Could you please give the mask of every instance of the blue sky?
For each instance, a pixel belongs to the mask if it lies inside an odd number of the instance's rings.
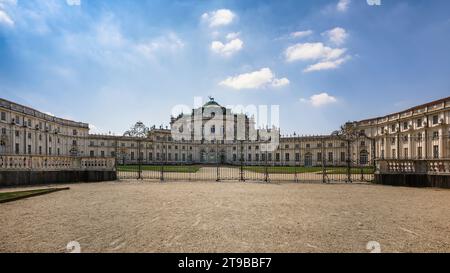
[[[223,105],[280,105],[280,124],[284,133],[316,134],[329,133],[348,120],[358,120],[386,114],[450,95],[450,0],[381,0],[381,6],[369,6],[365,0],[264,1],[200,0],[193,1],[145,0],[0,0],[0,97],[24,104],[55,115],[89,123],[96,127],[93,131],[122,133],[139,119],[147,125],[168,124],[172,108],[179,104],[193,106],[195,96],[213,96]]]

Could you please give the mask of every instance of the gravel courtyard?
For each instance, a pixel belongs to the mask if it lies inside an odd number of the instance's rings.
[[[450,252],[450,190],[403,188],[362,184],[333,184],[329,185],[284,183],[280,184],[225,182],[147,182],[123,181],[91,184],[72,184],[68,190],[0,205],[0,252],[66,252],[66,245],[71,241],[79,241],[82,252],[370,252],[365,248],[369,241],[380,242],[382,252]]]

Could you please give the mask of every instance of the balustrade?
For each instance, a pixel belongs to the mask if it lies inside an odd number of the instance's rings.
[[[47,171],[70,170],[115,170],[115,159],[110,157],[94,158],[58,156],[32,156],[10,155],[0,155],[0,171],[5,170],[20,170],[29,171],[33,170],[38,171]]]

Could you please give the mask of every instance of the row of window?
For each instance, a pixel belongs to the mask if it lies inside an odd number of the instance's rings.
[[[408,143],[410,140],[423,141],[425,133],[418,133],[417,135],[411,136],[405,135],[400,138],[400,140],[404,143]],[[432,140],[436,140],[440,138],[439,131],[433,131],[431,137]],[[390,140],[391,140],[391,144],[396,144],[397,140],[397,137],[391,137]],[[385,141],[383,137],[381,140],[381,144],[384,145]]]
[[[248,154],[247,157],[247,161],[260,161],[266,161],[266,154],[256,154],[255,153],[254,158],[252,154]],[[329,152],[328,151],[326,161],[327,159],[330,163],[334,161],[334,154],[333,152]],[[340,153],[340,158],[339,158],[341,162],[345,162],[347,160],[345,151]],[[289,153],[285,153],[284,156],[284,161],[291,161],[291,154]],[[301,157],[300,153],[295,153],[295,159],[296,163],[301,161]],[[281,153],[275,153],[275,160],[276,162],[280,162],[281,157]],[[316,155],[316,160],[318,161],[322,161],[322,154],[323,153],[319,152]],[[272,161],[273,158],[271,153],[267,154],[267,161]],[[308,158],[308,157],[312,158],[312,154],[311,153],[307,153],[304,158]],[[237,161],[237,155],[233,153],[233,161]]]
[[[416,124],[416,128],[421,128],[425,126],[426,126],[426,122],[421,118],[417,118],[415,122]],[[431,123],[432,121],[432,125],[438,125],[440,121],[438,115],[433,115],[432,118]],[[411,124],[407,121],[406,121],[402,123],[402,130],[408,130],[412,124]],[[397,124],[392,124],[391,127],[391,132],[396,132],[397,130]]]
[[[432,155],[433,159],[439,159],[439,145],[433,145],[432,150]],[[423,157],[423,147],[417,147],[417,151],[416,158],[418,159],[422,159]],[[403,158],[407,159],[412,157],[411,156],[409,153],[409,148],[404,148],[403,151]],[[396,149],[392,149],[391,152],[391,157],[394,158],[401,158],[402,156],[398,154]],[[381,158],[384,159],[385,157],[385,151],[383,150],[381,150]]]
[[[26,154],[34,154],[34,152],[32,150],[32,145],[27,145],[26,148]],[[20,144],[18,143],[16,143],[14,149],[14,153],[16,154],[20,154]],[[43,154],[43,150],[42,146],[38,146],[37,154],[41,155]],[[53,152],[53,151],[52,147],[48,147],[48,155],[54,155]],[[56,149],[56,153],[55,155],[61,155],[61,151],[60,148],[58,148]],[[5,143],[0,143],[0,146],[3,146],[4,144]]]
[[[23,118],[21,123],[21,117],[17,115],[13,118],[12,118],[11,122],[17,125],[23,125],[31,128],[33,127],[33,123],[31,119],[27,119]],[[52,132],[52,129],[55,129],[55,132],[60,132],[60,128],[55,126],[54,128],[50,123],[48,126],[45,126],[45,130]],[[35,129],[43,130],[44,128],[43,122],[39,121],[40,122],[35,122]],[[6,122],[6,112],[0,112],[0,120]],[[72,130],[72,135],[77,136],[79,132],[75,129]]]

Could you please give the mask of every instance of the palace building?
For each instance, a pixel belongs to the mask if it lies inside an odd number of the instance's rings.
[[[36,110],[4,99],[0,99],[0,155],[33,155],[87,157],[115,157],[119,164],[210,164],[239,164],[243,160],[248,165],[270,164],[275,165],[308,166],[337,166],[346,165],[349,161],[362,165],[371,165],[375,158],[421,159],[438,159],[449,158],[450,152],[449,124],[450,120],[450,97],[382,117],[346,123],[344,128],[351,128],[352,134],[342,134],[345,130],[322,136],[280,136],[279,129],[273,128],[264,130],[256,129],[254,119],[244,114],[237,114],[217,103],[213,98],[201,107],[192,110],[190,115],[183,114],[171,118],[170,128],[156,127],[147,128],[141,121],[122,136],[89,134],[89,125],[51,116]],[[246,129],[241,132],[239,128]]]

